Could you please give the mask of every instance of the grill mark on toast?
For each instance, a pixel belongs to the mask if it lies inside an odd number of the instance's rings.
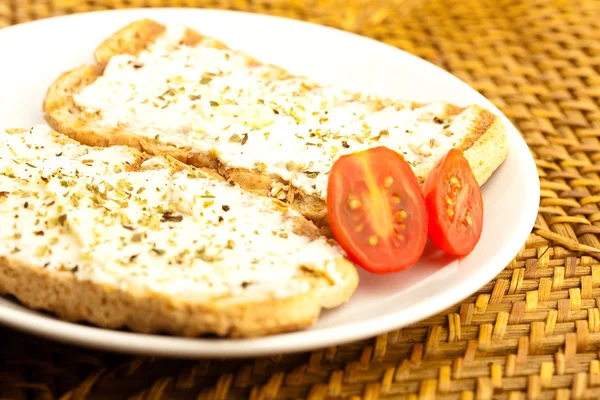
[[[472,127],[472,130],[459,145],[458,148],[464,152],[469,149],[477,142],[493,123],[496,117],[495,115],[488,111],[483,109],[479,108],[479,115]]]

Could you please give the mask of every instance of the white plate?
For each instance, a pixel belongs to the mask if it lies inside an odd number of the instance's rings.
[[[0,30],[0,54],[4,55],[0,69],[0,125],[6,127],[26,127],[42,122],[41,102],[47,88],[61,72],[92,61],[92,50],[106,37],[132,20],[147,17],[162,21],[179,20],[205,34],[219,38],[232,47],[247,51],[263,61],[278,64],[294,73],[306,75],[318,81],[395,97],[420,101],[445,100],[461,105],[476,103],[501,114],[492,104],[463,82],[421,59],[387,45],[356,35],[312,24],[279,18],[243,13],[211,10],[149,9],[96,12],[42,20]],[[363,339],[419,321],[457,303],[487,283],[509,263],[524,243],[534,223],[539,203],[539,183],[536,168],[529,150],[517,131],[503,116],[510,138],[510,153],[508,158],[483,188],[485,207],[484,230],[478,246],[469,256],[459,261],[442,255],[429,247],[425,257],[413,268],[394,275],[372,276],[361,271],[359,288],[347,305],[325,313],[314,327],[304,331],[251,340],[191,339],[106,330],[61,321],[45,314],[31,311],[8,299],[0,298],[0,322],[14,328],[66,342],[108,350],[155,355],[190,357],[242,357],[302,351]]]

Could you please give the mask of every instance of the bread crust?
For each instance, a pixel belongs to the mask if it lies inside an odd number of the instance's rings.
[[[79,67],[64,73],[49,87],[43,105],[46,121],[56,130],[73,138],[82,143],[94,146],[126,145],[154,155],[167,154],[189,165],[213,169],[226,178],[237,183],[244,189],[267,196],[275,183],[290,184],[275,175],[253,170],[229,167],[221,163],[214,155],[207,152],[193,152],[189,149],[164,145],[153,139],[129,133],[123,128],[116,128],[111,131],[102,130],[91,117],[85,116],[73,100],[73,96],[101,75],[105,64],[112,55],[127,53],[136,54],[152,43],[165,28],[162,24],[148,20],[142,20],[131,23],[117,32],[98,47],[95,53],[98,64]],[[506,158],[508,153],[508,139],[505,127],[499,117],[486,110],[476,106],[471,106],[480,113],[477,122],[459,146],[465,153],[479,184],[483,185]],[[292,188],[288,194],[286,202],[329,234],[326,202],[316,195],[307,195],[299,188]],[[214,47],[227,48],[224,44],[213,39],[207,38],[188,28],[186,32],[184,42],[194,44],[202,40],[211,40]],[[449,117],[463,112],[464,108],[449,104],[446,109]],[[415,171],[420,182],[423,183],[429,171]],[[416,108],[424,105],[413,102],[410,107]]]
[[[117,288],[91,281],[79,281],[72,274],[51,272],[38,266],[24,264],[5,256],[0,256],[0,293],[12,295],[29,308],[53,312],[62,319],[74,322],[85,321],[102,328],[113,329],[127,328],[138,333],[167,333],[180,336],[195,337],[205,334],[215,334],[219,336],[237,338],[262,336],[302,329],[315,323],[323,307],[338,305],[340,298],[348,298],[353,291],[358,279],[354,268],[348,261],[340,259],[335,265],[346,283],[337,293],[329,292],[323,286],[315,288],[308,293],[289,297],[258,302],[231,303],[227,300],[202,303],[187,300],[179,301],[171,297],[142,291],[138,293],[122,291]]]
[[[347,301],[355,291],[358,284],[358,274],[353,264],[344,258],[336,259],[335,269],[342,280],[334,284],[326,277],[308,272],[301,278],[310,283],[311,290],[301,294],[280,298],[271,297],[252,300],[233,297],[221,297],[204,300],[195,300],[191,298],[177,298],[154,292],[142,287],[125,291],[113,286],[92,281],[79,279],[72,273],[46,269],[39,265],[25,264],[8,255],[0,255],[0,294],[12,295],[29,308],[51,311],[67,321],[85,321],[100,327],[112,329],[127,328],[135,332],[148,333],[167,333],[180,336],[192,337],[207,334],[230,337],[256,337],[301,329],[312,325],[318,318],[323,308],[333,308]],[[311,222],[299,217],[294,232],[311,237],[318,237],[319,231]],[[194,168],[173,159],[167,158],[171,171]],[[74,143],[75,141],[53,132],[54,139],[61,144]],[[146,154],[139,153],[133,168],[138,168],[143,161],[149,158]],[[212,170],[202,170],[214,179],[224,179]],[[24,129],[14,129],[6,131],[10,134],[23,133]]]

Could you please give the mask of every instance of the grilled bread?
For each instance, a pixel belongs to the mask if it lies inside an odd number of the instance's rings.
[[[463,150],[481,186],[506,158],[508,150],[506,130],[499,117],[478,106],[461,107],[443,102],[421,104],[350,92],[339,88],[319,85],[304,77],[294,76],[276,66],[264,64],[242,52],[233,50],[217,40],[202,35],[183,25],[165,25],[149,20],[139,20],[121,29],[99,46],[95,52],[97,64],[78,67],[63,74],[48,90],[44,103],[45,119],[55,129],[85,144],[101,146],[127,145],[152,154],[167,154],[187,164],[212,169],[246,189],[284,201],[321,227],[327,226],[326,193],[328,173],[334,161],[342,155],[382,145],[401,153],[422,182],[439,159],[453,147]]]
[[[358,283],[357,272],[336,244],[320,235],[316,226],[280,201],[247,192],[212,171],[191,167],[171,158],[153,157],[128,147],[93,148],[78,143],[42,125],[29,130],[0,131],[0,293],[13,295],[30,308],[48,310],[67,320],[86,321],[105,328],[128,328],[137,332],[164,332],[185,336],[208,334],[233,337],[251,337],[299,329],[314,324],[322,309],[340,305],[352,295]]]

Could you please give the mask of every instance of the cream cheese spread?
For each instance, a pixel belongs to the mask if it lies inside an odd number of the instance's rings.
[[[252,169],[277,175],[305,193],[325,199],[328,173],[334,161],[342,155],[377,146],[386,146],[402,154],[418,175],[431,169],[436,161],[451,148],[459,144],[477,117],[477,110],[469,108],[453,118],[447,117],[447,104],[440,102],[413,109],[409,103],[356,94],[334,87],[317,85],[307,78],[290,76],[275,66],[259,64],[243,52],[217,48],[201,43],[193,47],[178,44],[186,29],[182,25],[172,24],[149,48],[136,55],[123,54],[113,57],[106,67],[103,75],[74,96],[74,102],[104,127],[122,126],[127,132],[153,138],[162,143],[201,152],[213,152],[225,166]]]
[[[272,199],[252,195],[228,183],[206,178],[202,172],[196,170],[170,171],[162,158],[151,158],[140,164],[133,150],[123,147],[96,149],[77,144],[59,144],[46,126],[38,126],[27,132],[10,134],[0,130],[0,255],[31,265],[128,290],[144,289],[181,298],[199,299],[229,295],[260,296],[285,296],[310,290],[310,283],[299,278],[306,269],[327,277],[334,283],[340,279],[335,268],[335,260],[343,257],[342,250],[322,237],[310,238],[293,232],[299,214],[276,205]]]

